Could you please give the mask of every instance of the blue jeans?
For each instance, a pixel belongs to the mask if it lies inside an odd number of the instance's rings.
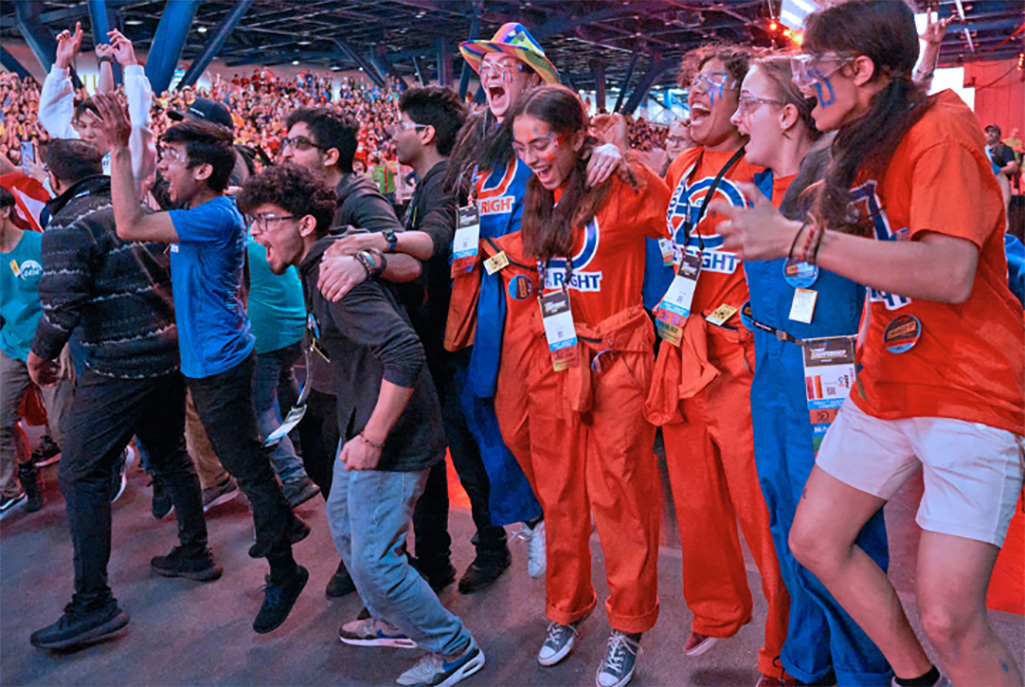
[[[263,439],[280,426],[282,419],[282,414],[275,405],[275,396],[282,409],[288,410],[298,397],[297,385],[292,369],[294,364],[301,354],[301,343],[297,342],[284,348],[257,355],[253,391],[253,401],[260,435]],[[307,476],[296,454],[290,438],[286,434],[270,453],[271,465],[283,483],[291,482]]]
[[[389,622],[427,651],[448,656],[463,652],[473,639],[460,619],[445,608],[427,583],[410,564],[405,554],[405,541],[410,530],[412,510],[426,483],[428,472],[347,471],[343,462],[336,458],[330,495],[326,504],[326,514],[336,547],[356,586],[362,600],[373,617]]]

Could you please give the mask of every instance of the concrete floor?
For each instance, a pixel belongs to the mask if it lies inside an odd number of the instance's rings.
[[[36,650],[28,644],[29,633],[56,620],[72,592],[72,552],[54,467],[46,468],[48,503],[39,513],[14,513],[0,524],[0,685],[388,685],[417,659],[417,651],[347,647],[337,640],[337,627],[357,615],[361,605],[355,594],[340,600],[328,600],[322,591],[338,560],[329,536],[320,496],[298,509],[314,528],[310,537],[296,547],[296,558],[311,571],[311,579],[286,624],[270,635],[256,635],[250,628],[261,601],[265,562],[249,559],[246,552],[253,539],[249,509],[239,499],[208,513],[212,548],[226,571],[221,580],[207,584],[157,577],[149,571],[148,560],[176,544],[173,518],[158,522],[149,514],[150,496],[146,476],[133,467],[127,491],[114,506],[113,554],[109,572],[112,588],[133,619],[119,637],[74,653],[53,653]],[[442,601],[465,621],[486,653],[487,666],[466,685],[592,685],[609,629],[601,608],[583,625],[578,649],[561,666],[541,668],[534,656],[544,636],[543,583],[527,577],[525,544],[512,542],[514,565],[492,588],[473,596],[461,596],[452,585],[442,593]],[[634,685],[754,685],[758,677],[755,664],[766,606],[756,591],[754,622],[701,657],[689,658],[680,651],[692,618],[681,595],[681,566],[672,511],[667,507],[664,540],[659,562],[661,613],[657,626],[645,636]],[[921,484],[914,481],[886,508],[891,538],[892,576],[916,628],[918,623],[913,594],[917,526],[912,522]],[[470,563],[472,522],[466,509],[454,508],[450,519],[454,563],[461,571]],[[1017,657],[1025,656],[1025,618],[991,611],[993,623]],[[595,583],[600,598],[604,598],[603,557],[595,537],[592,545]],[[757,570],[748,565],[751,589],[759,589]]]

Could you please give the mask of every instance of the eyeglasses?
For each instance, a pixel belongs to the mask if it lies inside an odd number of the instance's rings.
[[[486,80],[493,79],[503,80],[511,76],[514,71],[524,72],[527,70],[526,66],[518,62],[501,62],[499,63],[481,64],[478,73],[482,82]]]
[[[549,133],[546,136],[533,140],[527,144],[523,144],[517,141],[512,142],[512,147],[515,154],[522,160],[527,152],[530,151],[538,155],[548,154],[554,148],[558,148],[559,142],[558,138]]]
[[[251,218],[247,228],[252,236],[257,236],[265,232],[270,228],[270,224],[286,220],[299,219],[295,216],[285,216],[279,217],[268,214],[255,216]]]
[[[671,136],[667,136],[665,140],[667,144],[675,146],[680,146],[687,145],[690,140],[684,137]]]
[[[307,137],[299,136],[294,137],[286,137],[282,139],[281,146],[282,150],[291,147],[299,151],[304,151],[308,150],[312,147],[321,150],[328,150],[328,148],[318,145]]]
[[[738,113],[742,116],[752,113],[760,106],[764,104],[769,104],[781,106],[786,104],[779,100],[764,98],[760,98],[746,94],[741,94],[738,100]]]
[[[168,147],[164,147],[162,150],[164,158],[172,162],[177,162],[183,164],[188,164],[187,155],[174,148]]]
[[[817,80],[823,80],[835,73],[854,60],[854,56],[836,53],[825,53],[823,54],[803,54],[791,56],[791,67],[793,75],[793,81],[798,88],[803,89],[812,88]],[[838,63],[833,68],[826,72],[821,71],[820,67],[821,63]]]
[[[705,92],[712,87],[718,88],[733,89],[737,87],[737,81],[726,72],[700,72],[691,77],[690,88],[691,92]]]
[[[425,128],[430,125],[420,124],[399,120],[392,124],[388,129],[388,131],[393,137],[402,132],[408,130],[414,130],[418,131]]]

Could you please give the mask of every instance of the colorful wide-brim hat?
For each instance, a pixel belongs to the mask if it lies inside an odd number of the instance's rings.
[[[545,55],[544,51],[523,25],[516,23],[507,23],[502,26],[490,41],[475,40],[463,42],[460,46],[461,54],[478,74],[485,53],[502,53],[512,56],[531,67],[546,83],[555,84],[560,82],[557,70]]]

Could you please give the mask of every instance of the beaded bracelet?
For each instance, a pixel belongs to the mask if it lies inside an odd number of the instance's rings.
[[[372,441],[366,438],[362,431],[359,435],[362,442],[368,446],[377,450],[383,450],[384,445]]]
[[[375,260],[379,266],[374,269],[373,276],[378,277],[383,274],[387,267],[387,258],[381,250],[375,248],[371,248],[367,250]]]
[[[357,261],[361,264],[365,271],[367,280],[371,279],[374,275],[375,271],[375,267],[370,253],[366,251],[358,251],[354,256]]]

